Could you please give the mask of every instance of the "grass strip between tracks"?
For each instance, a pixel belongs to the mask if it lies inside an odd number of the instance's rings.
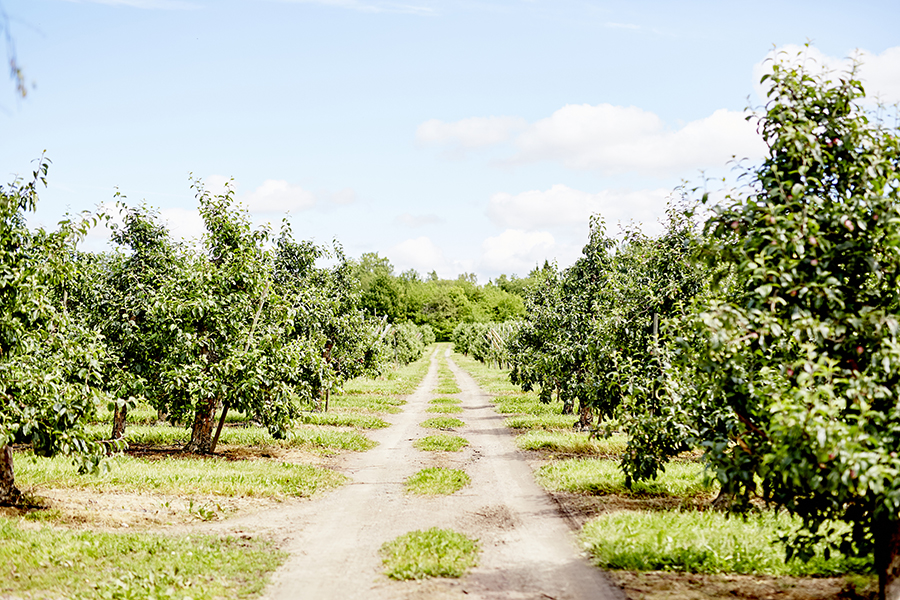
[[[380,551],[386,569],[385,573],[391,578],[402,580],[438,577],[461,577],[470,568],[476,565],[479,551],[478,542],[454,531],[435,528],[413,531],[384,544]]]

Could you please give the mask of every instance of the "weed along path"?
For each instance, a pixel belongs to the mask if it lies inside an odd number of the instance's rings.
[[[464,598],[505,599],[545,598],[566,599],[619,599],[624,595],[579,554],[573,534],[548,495],[534,483],[531,470],[514,445],[512,437],[475,381],[447,358],[433,354],[427,377],[408,399],[403,411],[390,417],[391,426],[370,435],[380,444],[372,450],[347,458],[343,469],[352,482],[314,501],[255,515],[287,538],[283,547],[291,556],[275,574],[265,597],[271,600],[290,599],[327,599]],[[413,530],[434,528],[450,529],[479,540],[481,551],[478,566],[460,579],[432,579],[420,581],[396,581],[386,577],[379,553],[381,545]],[[463,411],[452,415],[466,424],[447,433],[463,437],[470,443],[459,452],[433,452],[416,449],[413,442],[440,432],[419,425],[428,419],[441,416],[430,401],[440,397],[457,399]],[[453,495],[422,496],[409,493],[404,485],[407,478],[428,467],[463,469],[471,482]],[[456,393],[439,393],[439,362],[446,360],[459,389]]]

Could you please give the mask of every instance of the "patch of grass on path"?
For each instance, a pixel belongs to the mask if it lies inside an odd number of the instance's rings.
[[[462,401],[460,399],[452,397],[438,397],[438,398],[431,399],[429,403],[435,405],[456,405],[461,404]]]
[[[833,576],[848,573],[862,573],[870,571],[871,558],[849,558],[834,552],[828,561],[820,556],[807,562],[795,560],[785,563],[785,550],[777,538],[793,529],[798,522],[782,512],[767,511],[742,517],[711,511],[660,511],[646,512],[620,511],[601,516],[586,524],[581,533],[581,538],[597,565],[603,568],[636,571],[680,571],[694,573],[724,573],[802,576]]]
[[[441,394],[457,394],[461,391],[457,384],[453,381],[440,381],[435,388],[435,392]]]
[[[570,454],[586,454],[619,455],[624,451],[627,444],[627,438],[623,436],[614,436],[606,439],[592,438],[586,433],[571,431],[561,431],[531,430],[517,437],[516,442],[517,446],[524,450],[542,450]]]
[[[230,461],[219,458],[168,458],[150,460],[121,456],[111,461],[109,472],[100,475],[80,474],[66,457],[44,458],[16,454],[14,458],[17,483],[27,487],[39,486],[59,488],[95,489],[101,491],[151,492],[176,495],[209,494],[225,496],[288,497],[309,497],[317,492],[340,486],[347,478],[336,471],[315,466],[269,461]]]
[[[470,478],[463,470],[438,467],[430,467],[422,470],[406,480],[406,490],[412,493],[422,495],[445,495],[454,493],[470,482]]]
[[[465,423],[459,419],[452,417],[435,417],[422,422],[420,427],[444,430],[452,430],[456,428],[464,427]]]
[[[479,548],[478,542],[452,530],[432,529],[412,531],[384,544],[380,550],[387,576],[398,580],[421,579],[435,577],[462,577],[469,568],[477,564]]]
[[[579,458],[551,462],[539,468],[534,474],[539,484],[551,491],[564,491],[592,495],[615,494],[637,496],[656,496],[685,497],[714,494],[718,488],[714,485],[705,485],[702,465],[694,462],[671,462],[666,465],[666,470],[653,480],[649,481],[634,482],[630,490],[625,485],[625,479],[617,461],[593,458]]]
[[[443,353],[439,355],[438,378],[438,383],[435,389],[436,393],[443,394],[457,394],[461,391],[452,372],[448,366]]]
[[[446,451],[455,452],[460,451],[469,444],[464,437],[442,434],[423,437],[414,443],[414,447],[422,451]]]
[[[196,600],[255,597],[265,588],[270,574],[286,559],[286,554],[265,541],[214,536],[183,536],[62,530],[47,528],[21,528],[12,520],[0,518],[0,578],[2,593],[11,596],[96,599],[189,598]]]
[[[425,411],[431,413],[436,413],[455,414],[463,412],[463,408],[459,406],[455,405],[443,404],[429,406]]]

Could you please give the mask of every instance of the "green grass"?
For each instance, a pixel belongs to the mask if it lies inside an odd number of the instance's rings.
[[[407,402],[403,399],[396,396],[385,395],[370,393],[359,393],[357,394],[345,394],[332,396],[329,405],[329,413],[365,411],[375,413],[399,413],[403,409],[399,408]]]
[[[666,465],[666,470],[655,479],[650,481],[634,482],[631,489],[626,488],[624,475],[621,471],[617,461],[593,458],[578,458],[551,462],[541,467],[536,471],[535,476],[539,484],[552,491],[565,491],[593,495],[618,494],[637,496],[667,497],[683,497],[714,494],[718,488],[714,485],[706,485],[702,465],[694,462],[673,462]]]
[[[285,443],[286,447],[314,450],[322,450],[326,452],[338,450],[366,451],[377,445],[374,441],[355,431],[334,430],[310,428],[311,429],[295,429],[290,432]]]
[[[435,389],[436,393],[443,394],[457,394],[461,391],[452,372],[449,368],[442,352],[439,356],[438,375],[438,383]]]
[[[443,434],[426,436],[414,442],[414,447],[423,451],[447,451],[454,452],[461,451],[464,447],[468,446],[468,442],[464,437]]]
[[[412,493],[422,495],[439,495],[452,494],[471,482],[469,477],[463,470],[438,467],[430,467],[422,470],[407,479],[405,488]]]
[[[523,429],[530,430],[537,429],[554,430],[567,429],[571,430],[578,419],[578,415],[550,414],[516,414],[505,419],[504,424],[508,427],[514,429]]]
[[[562,415],[563,403],[556,401],[545,403],[540,402],[537,394],[533,392],[518,392],[518,393],[499,396],[494,399],[495,409],[499,414],[509,414],[543,416],[553,417],[566,416],[573,419],[572,424],[578,419],[573,415]]]
[[[429,404],[447,404],[454,405],[461,404],[462,401],[460,399],[451,397],[438,397],[430,400]]]
[[[386,575],[397,580],[421,579],[433,577],[462,577],[469,568],[477,564],[479,548],[478,542],[452,530],[432,529],[412,531],[384,544],[380,550]]]
[[[490,393],[499,395],[511,393],[520,393],[521,389],[509,381],[509,371],[486,365],[477,361],[470,356],[466,356],[453,352],[452,357],[453,361],[477,381],[482,388]]]
[[[376,429],[388,427],[388,423],[376,415],[345,412],[329,412],[325,413],[307,412],[301,416],[300,421],[306,424],[328,426],[353,427],[367,429]]]
[[[147,404],[140,403],[128,411],[126,422],[130,425],[151,425],[158,422],[158,411]],[[107,404],[97,407],[97,422],[102,423],[107,423],[110,429],[113,418],[113,412],[109,410]],[[246,423],[249,419],[245,413],[231,409],[226,416],[226,423]],[[215,416],[215,420],[217,423],[222,411],[218,411]]]
[[[463,408],[459,406],[453,405],[441,404],[429,406],[425,412],[432,413],[457,414],[463,412]]]
[[[263,447],[267,446],[303,449],[315,452],[328,453],[340,450],[365,451],[372,448],[377,444],[358,431],[327,428],[301,427],[293,429],[284,440],[271,437],[266,429],[258,427],[225,427],[222,431],[218,444]],[[165,425],[146,426],[141,424],[127,427],[124,440],[129,444],[144,445],[177,446],[186,444],[190,437],[190,431],[184,428]],[[86,429],[97,439],[102,439],[108,436],[107,426],[102,425],[91,425]]]
[[[375,393],[385,395],[407,395],[413,393],[426,374],[430,366],[430,358],[432,349],[428,348],[418,360],[405,366],[394,369],[375,379],[358,378],[345,383],[343,387],[344,394],[360,394]]]
[[[109,472],[99,475],[79,474],[71,461],[63,457],[43,458],[17,454],[14,459],[17,482],[21,487],[44,487],[94,489],[100,491],[154,492],[174,495],[211,494],[225,496],[290,497],[308,497],[320,491],[336,487],[346,482],[346,477],[333,470],[307,465],[258,460],[230,461],[218,458],[167,458],[152,460],[121,456],[111,460]]]
[[[286,554],[267,541],[219,536],[179,536],[125,533],[108,533],[78,530],[20,528],[11,520],[0,517],[0,594],[21,597],[100,599],[111,598],[126,600],[143,598],[204,600],[218,598],[254,598],[263,591],[271,573],[286,559]]]
[[[439,382],[434,391],[439,394],[457,394],[461,392],[460,388],[458,386],[455,382]]]
[[[786,563],[784,547],[776,541],[778,537],[794,529],[798,522],[783,513],[767,511],[745,517],[731,516],[716,511],[657,511],[651,512],[617,511],[594,519],[583,527],[581,538],[597,565],[603,568],[636,571],[657,570],[699,573],[728,573],[800,576],[832,576],[850,572],[868,572],[872,558],[848,558],[833,552],[829,560],[819,557],[807,562],[795,560]]]
[[[516,445],[523,450],[543,450],[571,454],[585,454],[618,455],[624,451],[627,444],[627,437],[619,435],[604,439],[592,438],[586,433],[571,431],[551,431],[535,429],[516,437]]]
[[[435,417],[419,423],[421,427],[444,430],[450,430],[465,426],[465,422],[453,417]]]

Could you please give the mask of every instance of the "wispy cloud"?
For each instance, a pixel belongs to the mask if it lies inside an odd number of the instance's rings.
[[[443,249],[438,246],[427,236],[423,236],[416,238],[408,239],[388,249],[385,253],[400,272],[412,268],[423,274],[436,271],[440,277],[448,278],[455,278],[460,274],[473,271],[475,264],[470,260],[454,260],[447,257]]]
[[[676,129],[668,127],[657,114],[632,106],[594,105],[566,105],[547,117],[531,123],[512,117],[469,118],[449,123],[431,119],[419,126],[416,136],[417,142],[441,146],[448,149],[451,156],[472,148],[503,147],[514,152],[513,156],[499,162],[506,165],[519,165],[543,161],[558,162],[571,169],[596,171],[608,174],[631,172],[660,176],[724,166],[732,156],[755,158],[764,154],[764,145],[752,124],[747,122],[743,113],[720,109],[705,118],[690,122]]]
[[[602,214],[610,225],[635,221],[642,222],[648,231],[656,229],[656,218],[664,212],[671,192],[666,189],[622,190],[603,190],[597,193],[592,193],[574,189],[562,184],[557,184],[546,190],[532,190],[513,195],[502,192],[493,195],[490,200],[487,214],[494,223],[502,227],[531,232],[550,230],[570,234],[574,231],[581,232],[592,214]]]

